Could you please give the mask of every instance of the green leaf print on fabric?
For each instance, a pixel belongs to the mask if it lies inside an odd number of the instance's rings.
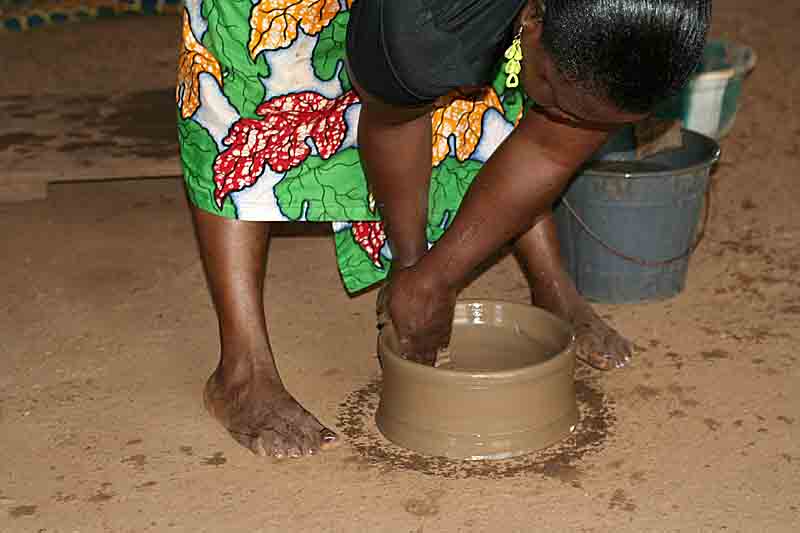
[[[451,223],[467,191],[483,164],[474,160],[459,162],[455,157],[449,157],[432,171],[429,201],[429,220],[427,228],[427,240],[432,243],[437,241]],[[380,259],[383,268],[378,268],[363,247],[359,245],[350,229],[344,229],[336,233],[336,248],[339,267],[346,290],[351,293],[360,291],[384,279],[388,271],[389,261],[382,257]],[[351,220],[359,220],[353,216]]]
[[[517,88],[507,88],[505,84],[506,82],[506,76],[501,67],[499,68],[492,86],[502,102],[504,111],[504,118],[513,125],[519,117],[521,109],[525,106],[528,98],[525,92],[521,87]]]
[[[431,178],[429,198],[429,220],[427,230],[427,237],[430,243],[438,240],[452,221],[468,189],[483,164],[473,160],[459,162],[455,157],[449,157],[433,170]]]
[[[335,234],[335,240],[337,255],[337,259],[344,286],[349,293],[357,292],[383,280],[387,274],[390,262],[381,256],[383,268],[379,269],[372,263],[369,257],[357,243],[350,229],[345,228]]]
[[[312,55],[312,62],[315,74],[320,79],[324,81],[330,81],[339,69],[339,79],[344,92],[349,91],[352,87],[344,65],[346,53],[346,36],[349,13],[345,11],[338,14],[329,25],[324,28],[320,33]]]
[[[367,187],[357,148],[348,148],[325,160],[318,156],[310,156],[300,166],[289,171],[281,181],[275,186],[274,191],[281,211],[291,220],[299,220],[305,216],[305,220],[316,221],[378,220],[378,216],[370,212]]]
[[[237,218],[236,208],[228,197],[220,210],[217,206],[214,194],[215,186],[213,178],[213,163],[218,154],[218,148],[208,131],[192,119],[178,119],[178,134],[181,146],[181,154],[187,193],[192,203],[201,209],[230,218]]]
[[[249,14],[252,7],[252,0],[203,0],[202,15],[208,20],[208,29],[203,36],[202,43],[218,60],[222,68],[223,78],[223,92],[242,117],[256,118],[255,109],[265,100],[266,90],[261,79],[270,76],[270,69],[263,54],[258,56],[254,62],[247,47],[250,34]]]

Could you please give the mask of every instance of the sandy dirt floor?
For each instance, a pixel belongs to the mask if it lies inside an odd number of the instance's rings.
[[[759,55],[758,67],[746,85],[742,111],[731,135],[723,141],[723,161],[714,177],[714,207],[707,238],[692,260],[686,291],[667,302],[600,307],[601,313],[638,343],[638,357],[631,368],[617,373],[578,372],[579,402],[584,419],[576,438],[547,453],[503,464],[456,463],[413,456],[381,440],[372,421],[379,371],[374,349],[374,292],[349,299],[338,278],[330,236],[296,226],[272,242],[267,288],[272,338],[287,385],[307,407],[346,436],[343,447],[307,461],[279,463],[256,458],[237,446],[202,410],[201,387],[217,360],[216,327],[179,178],[53,185],[46,200],[0,206],[0,529],[3,533],[294,531],[452,532],[456,531],[789,532],[800,530],[800,400],[797,343],[800,338],[800,219],[797,215],[800,123],[800,75],[795,63],[800,9],[794,0],[716,0],[715,34],[754,46]],[[0,36],[4,76],[0,78],[0,96],[59,92],[64,95],[109,94],[167,89],[173,84],[177,19],[153,17],[87,23],[82,26]],[[506,258],[470,286],[466,295],[526,301],[527,288],[514,261]]]

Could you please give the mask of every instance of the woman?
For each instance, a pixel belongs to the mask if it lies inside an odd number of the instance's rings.
[[[408,357],[428,364],[448,341],[456,293],[470,273],[502,244],[518,237],[519,248],[543,238],[545,258],[528,252],[529,271],[541,272],[547,286],[535,292],[563,305],[543,305],[581,325],[597,322],[557,263],[557,251],[549,209],[573,173],[620,125],[642,119],[655,104],[680,88],[694,69],[704,43],[711,2],[684,0],[614,0],[602,2],[575,0],[522,0],[445,2],[432,0],[365,0],[354,5],[348,40],[351,76],[362,100],[359,141],[364,170],[381,208],[398,270],[387,288],[387,305]],[[492,60],[507,43],[512,30],[524,51],[521,75],[526,92],[538,104],[482,170],[471,187],[452,225],[428,255],[425,251],[424,226],[429,174],[426,147],[430,141],[430,105],[436,98],[461,85],[485,85],[490,79]],[[585,354],[586,361],[600,368],[623,365],[627,352],[609,355]]]
[[[456,293],[473,270],[504,244],[512,242],[530,276],[536,303],[574,322],[582,348],[578,355],[597,368],[621,367],[630,355],[629,344],[600,320],[578,293],[561,266],[549,208],[575,171],[619,125],[643,118],[652,106],[680,89],[694,69],[702,51],[709,22],[711,0],[547,0],[546,4],[523,0],[357,0],[339,34],[334,27],[336,12],[350,6],[331,0],[263,0],[256,4],[205,0],[202,12],[189,0],[181,72],[192,74],[202,67],[205,77],[184,75],[178,95],[181,114],[182,151],[200,246],[220,324],[221,361],[206,387],[206,405],[238,441],[256,453],[279,457],[312,454],[336,442],[336,436],[297,403],[281,384],[269,343],[262,295],[269,217],[253,223],[219,217],[196,194],[201,155],[218,149],[198,150],[198,123],[226,150],[213,159],[216,207],[224,210],[227,190],[257,189],[252,176],[271,172],[279,174],[272,192],[279,197],[285,184],[299,182],[304,170],[285,171],[308,155],[306,134],[320,153],[316,173],[347,134],[342,118],[354,100],[349,93],[334,100],[292,88],[303,76],[298,72],[284,79],[275,74],[285,58],[279,51],[287,39],[300,33],[320,36],[313,49],[316,77],[331,80],[337,72],[343,86],[352,84],[360,99],[357,146],[365,174],[385,226],[392,257],[392,272],[384,304],[404,343],[406,356],[428,364],[448,341]],[[515,76],[535,103],[483,165],[446,231],[430,250],[426,234],[429,183],[431,178],[432,114],[438,101],[454,88],[487,86],[506,49],[507,86],[515,86]],[[348,76],[329,68],[346,26]],[[225,40],[237,31],[246,36],[247,60],[235,60],[236,47]],[[317,113],[323,119],[300,127],[294,121]],[[265,89],[286,94],[262,103]],[[210,83],[225,87],[221,93],[208,89]],[[382,239],[367,242],[371,248],[381,248]],[[269,64],[263,59],[262,50],[272,50]],[[238,202],[239,214],[251,204]]]

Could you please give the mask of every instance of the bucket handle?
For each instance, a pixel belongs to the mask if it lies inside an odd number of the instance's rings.
[[[702,225],[696,236],[694,243],[681,254],[666,260],[658,261],[652,261],[625,254],[609,244],[592,230],[578,214],[564,195],[561,200],[563,204],[588,235],[612,254],[625,260],[646,267],[657,267],[666,266],[691,256],[699,246],[705,235],[710,216],[711,206],[711,184],[710,180],[705,190],[704,213]]]

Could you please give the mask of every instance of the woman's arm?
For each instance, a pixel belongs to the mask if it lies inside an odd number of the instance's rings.
[[[390,315],[403,345],[404,355],[428,363],[433,361],[437,350],[448,343],[456,294],[473,271],[503,245],[532,226],[537,217],[549,209],[580,165],[600,147],[608,137],[609,131],[581,128],[548,118],[545,114],[533,111],[524,118],[518,127],[484,165],[469,190],[453,223],[430,251],[413,267],[393,273],[387,291]]]

